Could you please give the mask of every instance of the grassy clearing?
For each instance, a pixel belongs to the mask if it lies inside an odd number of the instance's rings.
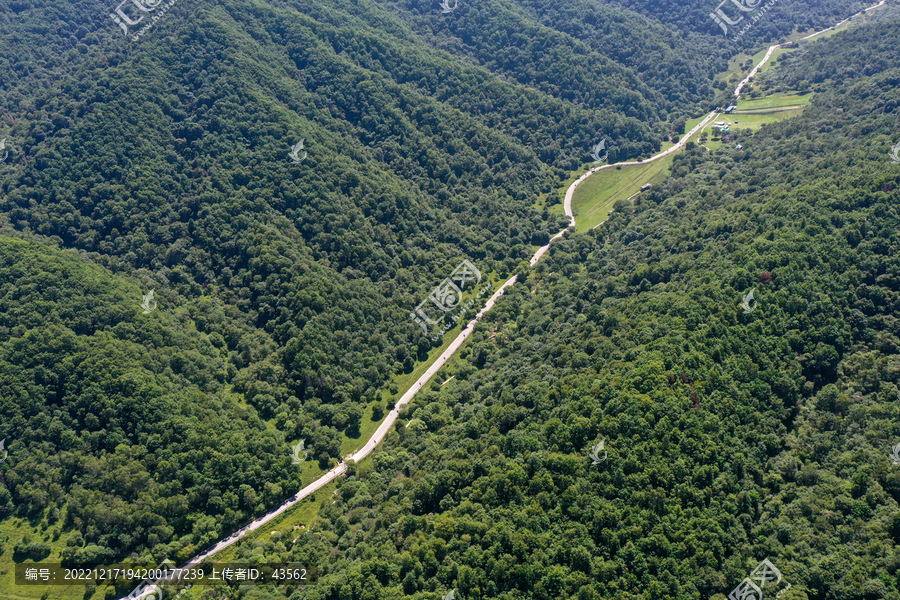
[[[740,53],[730,60],[726,70],[715,77],[715,81],[723,81],[732,90],[746,75],[750,71],[742,68],[742,66],[750,57],[748,54]]]
[[[766,124],[781,121],[800,114],[807,103],[812,98],[812,94],[783,93],[753,100],[741,100],[738,104],[738,111],[730,115],[723,115],[716,121],[723,121],[730,126],[732,130],[743,129],[754,131]],[[719,139],[713,139],[711,133],[711,125],[705,128],[710,138],[704,145],[711,151],[715,151],[723,145],[732,145],[732,142],[723,142]],[[752,111],[758,111],[750,114],[739,111]],[[785,108],[798,106],[802,108]]]
[[[690,131],[700,123],[704,119],[706,115],[701,116],[686,122],[685,131],[686,132]]]
[[[227,562],[238,558],[238,549],[248,545],[261,547],[271,540],[275,532],[280,533],[280,541],[289,548],[294,539],[303,532],[310,530],[314,525],[314,521],[321,506],[326,502],[334,502],[334,493],[337,489],[337,482],[331,482],[281,515],[276,519],[257,530],[248,534],[238,542],[221,551],[215,558],[216,562]]]
[[[579,185],[573,196],[572,208],[576,219],[576,232],[588,231],[605,220],[616,201],[620,199],[627,199],[645,184],[660,180],[671,164],[673,154],[664,158],[643,164],[619,166],[605,169],[592,176]],[[595,165],[585,164],[563,184],[559,191],[559,198],[562,203],[567,190],[576,179]],[[685,132],[690,131],[703,120],[705,115],[686,122]],[[668,150],[674,146],[674,142],[664,142],[657,153]],[[559,214],[563,213],[563,206],[559,205]]]
[[[608,213],[618,200],[625,200],[637,192],[644,184],[662,181],[674,160],[674,154],[656,161],[603,170],[587,179],[577,188],[573,198],[573,212],[575,213],[578,233],[588,231],[608,218]],[[809,101],[813,94],[783,93],[752,100],[739,100],[738,110],[762,111],[752,114],[721,115],[713,121],[723,121],[735,129],[756,130],[766,124],[781,121],[798,115]],[[740,65],[748,59],[747,54],[735,58],[729,67],[729,71],[719,76],[737,80],[741,72]],[[719,139],[712,139],[711,124],[704,128],[710,138],[702,144],[713,153],[724,145],[731,146],[734,142],[723,142]],[[772,61],[791,49],[779,49],[774,52],[765,69],[775,66]],[[752,57],[754,65],[763,59],[768,50],[764,49]],[[687,132],[699,123],[703,117],[689,121],[686,127]],[[576,179],[574,175],[566,184],[563,191]],[[698,141],[699,136],[695,136],[694,142]],[[802,108],[788,108],[796,105]],[[673,145],[669,143],[663,150]]]
[[[60,551],[65,548],[66,534],[57,537],[55,530],[56,526],[49,527],[46,522],[33,523],[21,518],[9,518],[0,523],[0,545],[2,549],[0,556],[0,600],[35,600],[42,598],[65,600],[82,600],[85,596],[85,587],[81,585],[75,586],[15,586],[15,563],[13,559],[14,545],[19,539],[28,538],[33,542],[43,542],[51,545],[51,553],[44,561],[60,562]],[[104,598],[95,594],[94,598]],[[24,563],[32,563],[30,559]]]
[[[787,110],[777,109],[771,112],[764,112],[753,114],[739,114],[729,115],[729,119],[721,118],[732,128],[732,134],[735,130],[740,129],[755,131],[764,125],[784,120],[800,114],[804,108],[800,108]],[[710,134],[710,139],[703,144],[711,151],[714,152],[719,148],[723,146],[735,146],[735,141],[723,142],[719,138],[713,139]],[[743,106],[744,102],[740,104]]]
[[[605,169],[593,175],[580,184],[573,196],[572,209],[576,219],[576,231],[580,233],[591,230],[608,218],[608,213],[618,200],[626,200],[639,191],[645,183],[658,183],[665,178],[677,152],[663,158],[634,165],[623,165]],[[687,121],[685,128],[686,132],[691,130],[703,120],[706,115]],[[579,175],[573,175],[565,184],[562,193],[564,198],[565,191]],[[663,144],[662,151],[672,148],[673,143]],[[698,134],[692,137],[696,143]]]
[[[766,64],[762,66],[758,72],[758,74],[764,73],[772,68],[776,66],[776,62],[780,56],[784,55],[783,54],[795,51],[795,49],[777,48],[773,53],[769,60]],[[765,55],[764,51],[759,58],[760,61]],[[756,61],[753,63],[756,64]]]
[[[782,110],[766,114],[749,114],[735,115],[733,128],[756,130],[763,125],[784,120],[800,114],[803,109]]]
[[[645,184],[661,180],[672,163],[675,153],[661,159],[637,165],[629,165],[605,169],[588,178],[577,188],[573,197],[573,211],[575,215],[577,232],[588,231],[608,218],[608,214],[617,200],[625,200],[637,191]]]
[[[761,110],[791,106],[805,106],[814,94],[800,94],[794,93],[792,94],[776,94],[762,98],[747,100],[742,100],[738,103],[737,116],[742,111]]]

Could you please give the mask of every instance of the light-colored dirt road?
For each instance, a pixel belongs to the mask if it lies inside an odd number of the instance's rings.
[[[484,306],[437,359],[401,398],[365,445],[346,458],[359,461],[368,456],[387,435],[398,417],[400,409],[407,404],[418,392],[446,363],[469,337],[480,318],[492,308],[505,289],[515,283],[517,277],[513,276],[502,285],[487,301]],[[261,527],[346,472],[347,465],[343,462],[305,487],[278,507],[247,525],[188,561],[183,567],[197,564],[233,544],[249,533]],[[576,187],[591,175],[601,170],[615,166],[643,164],[657,160],[681,149],[690,138],[719,114],[714,110],[671,148],[641,162],[633,161],[605,165],[593,168],[572,183],[565,194],[564,209],[569,221],[569,227],[554,235],[548,243],[537,250],[529,262],[533,267],[548,250],[553,241],[562,236],[576,225],[572,209],[572,200]],[[736,97],[743,86],[771,56],[772,52],[780,46],[771,46],[764,58],[738,87],[735,93]],[[144,588],[143,592],[126,596],[123,600],[135,600],[149,596],[154,590]],[[834,28],[832,27],[803,38],[808,39]],[[880,4],[865,10],[871,10],[884,4],[886,0],[881,0]],[[843,24],[848,19],[835,26]]]
[[[640,162],[636,161],[631,161],[619,163],[613,163],[593,168],[584,174],[571,184],[566,193],[564,201],[564,209],[566,214],[570,220],[570,227],[575,227],[575,221],[572,206],[572,200],[577,186],[593,174],[601,170],[613,167],[622,166],[644,164],[657,160],[681,149],[690,139],[695,134],[719,114],[718,111],[713,111],[681,138],[681,140],[670,148],[646,160]],[[532,265],[537,261],[532,258]],[[556,237],[560,235],[565,232],[560,232]],[[547,251],[543,247],[541,250]]]
[[[739,97],[743,87],[757,74],[760,68],[768,62],[775,50],[781,47],[781,44],[770,46],[764,57],[751,71],[744,80],[741,81],[736,88],[734,94],[735,97]],[[812,35],[818,35],[819,32]]]
[[[807,36],[800,39],[805,41],[817,36],[828,31],[833,30],[854,18],[864,13],[878,8],[886,3],[886,0],[882,0],[876,5],[868,8],[855,14],[833,26]]]
[[[398,418],[400,409],[407,404],[447,362],[470,336],[481,317],[492,308],[507,288],[517,282],[514,275],[504,283],[486,302],[476,315],[457,336],[446,349],[399,400],[363,447],[345,458],[359,462],[366,457],[383,441]],[[197,564],[230,546],[251,532],[262,527],[289,509],[346,472],[346,466],[343,462],[308,485],[275,509],[255,520],[188,561],[182,568]],[[577,179],[568,189],[565,197],[564,210],[569,219],[569,227],[554,235],[547,244],[538,249],[530,261],[531,266],[535,265],[548,250],[553,241],[562,236],[575,227],[575,219],[570,205],[576,186],[591,175],[605,168],[620,165],[634,165],[642,163],[632,161],[595,167]],[[649,162],[663,157],[682,148],[687,140],[718,114],[714,111],[689,132],[683,139],[671,148],[644,161]],[[153,590],[146,590],[135,595],[125,597],[134,600],[148,596]]]
[[[749,82],[751,78],[755,76],[761,67],[766,64],[775,50],[783,46],[778,44],[770,47],[762,60],[755,66],[744,80],[739,83],[734,93],[734,97],[739,97],[743,87]],[[859,12],[833,26],[824,29],[804,37],[799,41],[806,41],[824,33],[835,29],[854,18],[867,12],[875,9],[885,4],[886,0],[881,0],[878,4]]]

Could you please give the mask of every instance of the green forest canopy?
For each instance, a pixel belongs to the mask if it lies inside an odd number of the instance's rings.
[[[304,438],[321,468],[340,456],[341,440],[392,392],[391,379],[426,358],[433,345],[407,315],[447,270],[467,256],[485,272],[508,276],[564,223],[554,202],[557,189],[600,136],[610,140],[611,161],[647,156],[714,97],[709,83],[729,53],[696,53],[697,44],[716,45],[711,34],[674,35],[666,26],[608,5],[461,4],[455,21],[414,6],[362,2],[278,5],[230,0],[173,12],[136,45],[114,39],[120,33],[92,3],[13,3],[0,9],[4,114],[10,157],[1,165],[0,338],[0,432],[11,455],[0,467],[0,514],[31,524],[37,535],[3,542],[3,561],[60,557],[90,561],[185,559],[308,483],[290,461],[290,443]],[[796,598],[896,598],[896,480],[886,452],[896,435],[897,176],[886,156],[897,121],[896,21],[810,45],[813,61],[794,55],[763,81],[773,91],[812,81],[820,92],[801,118],[736,137],[744,150],[691,148],[676,159],[671,178],[632,205],[623,204],[595,234],[564,239],[489,315],[450,372],[455,380],[420,395],[385,448],[364,464],[297,542],[244,543],[239,554],[322,563],[323,581],[303,598],[431,597],[455,587],[465,598],[698,598],[728,592],[765,556],[777,563]],[[736,305],[748,288],[757,287],[758,311],[744,317]],[[610,460],[593,468],[586,454],[606,438]],[[144,316],[137,305],[149,288],[159,297],[160,310]],[[286,151],[304,137],[308,159],[292,166]],[[243,597],[291,597],[295,592],[250,590]],[[844,10],[824,2],[811,24]]]

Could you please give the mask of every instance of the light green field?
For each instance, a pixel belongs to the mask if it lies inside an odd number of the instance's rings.
[[[784,54],[796,51],[796,49],[779,48],[775,50],[767,63],[761,67],[757,74],[764,73],[769,70],[775,66],[777,60]],[[762,56],[766,55],[764,52]]]
[[[781,121],[800,114],[814,94],[781,93],[770,96],[753,100],[739,100],[737,111],[730,115],[721,115],[716,121],[723,121],[733,129],[746,129],[754,131],[766,124]],[[712,139],[711,124],[705,128],[710,138],[704,145],[711,151],[715,151],[724,144],[719,140]],[[749,113],[743,111],[755,111]]]
[[[577,188],[573,197],[573,209],[576,219],[577,232],[587,232],[607,219],[608,213],[618,200],[625,200],[637,193],[644,184],[662,181],[674,160],[674,154],[657,161],[602,170],[586,180]],[[752,100],[739,100],[738,111],[731,115],[722,114],[712,121],[724,121],[734,129],[745,129],[754,131],[766,124],[781,121],[800,114],[813,94],[783,93]],[[740,65],[748,59],[748,55],[741,55],[732,60],[727,71],[719,76],[735,83],[743,77]],[[712,139],[711,123],[702,130],[707,132],[709,138],[702,145],[713,152],[725,145],[732,145],[733,141],[724,143],[719,139]],[[773,68],[778,57],[793,49],[777,49],[761,71]],[[753,65],[757,64],[764,58],[768,47],[753,56]],[[687,123],[685,131],[689,131],[701,121],[702,116]],[[573,175],[562,189],[561,196],[577,176]],[[670,148],[673,144],[664,145],[663,150]],[[692,140],[699,143],[699,134]],[[761,111],[748,114],[741,111]]]
[[[618,199],[627,199],[645,184],[661,180],[671,165],[674,155],[670,155],[665,158],[637,165],[627,165],[607,168],[590,177],[577,187],[573,197],[573,210],[576,220],[576,232],[588,231],[607,219],[608,212]],[[689,132],[704,119],[705,115],[686,122],[684,132]],[[560,198],[562,202],[566,191],[579,175],[575,174],[561,187]],[[664,142],[657,154],[672,148],[675,144],[671,142]],[[584,164],[581,172],[588,170],[589,166]]]
[[[662,180],[674,160],[675,152],[661,159],[637,165],[627,165],[620,168],[612,167],[598,172],[581,183],[573,195],[573,211],[575,215],[577,232],[587,232],[607,219],[609,212],[617,200],[625,200],[640,189],[644,184]]]
[[[46,522],[33,524],[24,519],[16,518],[9,518],[0,523],[0,543],[2,550],[0,557],[0,600],[36,600],[40,598],[59,600],[82,600],[85,596],[85,586],[15,586],[13,547],[18,539],[29,536],[33,542],[45,542],[51,544],[51,554],[45,561],[59,561],[59,553],[66,545],[67,534],[63,534],[54,542],[53,526],[45,528]],[[106,597],[98,593],[93,596],[98,599]],[[32,560],[25,560],[26,565]]]
[[[804,108],[786,109],[775,107],[773,111],[767,112],[762,108],[760,113],[748,114],[735,113],[731,115],[723,115],[718,119],[728,124],[732,130],[743,129],[755,131],[764,125],[784,120],[800,114]],[[735,145],[733,141],[724,143],[719,139],[712,139],[711,127],[705,127],[710,138],[703,145],[713,152],[724,145]],[[740,101],[739,107],[748,106],[751,102]],[[771,99],[765,98],[754,102],[765,102]],[[796,101],[789,106],[795,106],[801,103]],[[781,98],[773,98],[776,102],[782,100]]]
[[[799,114],[802,112],[802,108],[787,110],[779,110],[768,113],[752,114],[744,114],[734,115],[735,123],[731,128],[748,129],[755,131],[765,124],[781,121]]]
[[[685,130],[686,133],[690,131],[700,123],[706,115],[699,117],[691,120],[686,123]],[[666,147],[661,150],[669,149]],[[668,146],[671,147],[672,143]]]
[[[808,94],[775,94],[762,98],[750,100],[743,100],[739,101],[737,110],[734,114],[739,114],[744,111],[761,110],[791,106],[805,106],[814,95],[810,93]]]

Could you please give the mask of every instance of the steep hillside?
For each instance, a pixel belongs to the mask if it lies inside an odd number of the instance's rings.
[[[898,67],[889,43],[899,26],[894,22],[818,43],[811,51],[828,56],[856,55],[887,67],[867,74],[858,69],[814,98],[801,117],[736,135],[744,150],[727,144],[714,154],[697,145],[677,157],[670,180],[633,204],[622,202],[611,219],[591,235],[568,238],[491,312],[456,365],[409,409],[410,428],[400,426],[384,450],[343,485],[336,504],[325,503],[313,530],[302,535],[289,555],[328,566],[320,584],[303,598],[329,599],[438,597],[455,588],[462,598],[725,598],[765,558],[783,573],[777,588],[785,599],[898,599],[900,476],[890,454],[900,435],[900,329],[895,315],[900,307],[900,210],[900,168],[888,154],[900,137],[897,123]],[[805,64],[796,75],[821,77]]]
[[[837,3],[826,0],[799,0],[795,2],[786,2],[754,0],[712,0],[701,2],[682,0],[613,0],[613,4],[627,8],[674,26],[683,31],[703,34],[701,38],[708,42],[710,35],[721,48],[726,35],[733,37],[757,17],[752,26],[741,37],[736,46],[743,48],[773,41],[779,41],[794,31],[820,30],[875,4],[864,0]],[[728,32],[724,31],[710,15],[721,9]],[[737,22],[730,26],[727,21]]]
[[[236,553],[320,564],[322,583],[305,590],[233,590],[236,598],[431,598],[455,588],[463,598],[705,598],[730,591],[764,556],[776,562],[793,587],[783,599],[897,598],[899,481],[888,457],[897,429],[898,171],[887,152],[899,140],[895,21],[813,45],[817,61],[794,55],[760,87],[788,90],[806,81],[819,92],[801,118],[734,136],[744,150],[691,148],[675,159],[672,177],[587,236],[565,237],[533,271],[526,261],[565,224],[558,189],[587,162],[592,145],[606,139],[610,162],[649,156],[713,100],[712,79],[734,54],[708,27],[708,8],[599,2],[462,1],[443,12],[438,2],[180,0],[147,30],[115,24],[113,3],[13,0],[0,6],[0,141],[0,406],[0,437],[9,453],[0,467],[0,570],[27,559],[181,561],[285,499],[352,448],[401,391],[400,383],[443,345],[409,316],[463,258],[472,261],[491,285],[515,271],[524,274],[448,370],[408,410],[385,448],[350,476],[296,541],[245,542]],[[745,44],[846,17],[847,3],[782,4],[744,40]],[[304,439],[310,460],[292,465],[290,445]],[[759,305],[744,315],[738,305],[752,287]],[[602,439],[609,454],[597,466],[587,457]],[[151,289],[159,306],[145,314],[138,304]]]
[[[231,390],[226,382],[235,375],[223,336],[198,332],[186,310],[173,310],[165,294],[155,299],[156,310],[146,313],[139,305],[147,290],[113,276],[82,255],[49,249],[44,245],[3,236],[0,240],[0,403],[7,456],[0,469],[0,515],[41,523],[49,541],[56,541],[64,533],[70,542],[62,557],[98,562],[120,558],[124,549],[147,546],[177,553],[183,546],[173,542],[193,532],[186,546],[201,547],[299,486],[301,477],[284,452],[284,436],[269,426]],[[15,553],[36,559],[45,558],[50,546],[22,552],[17,541]],[[216,300],[206,297],[212,313],[225,311]],[[312,435],[322,439],[329,428],[323,428]],[[13,544],[4,544],[3,551],[13,553]],[[332,440],[319,439],[321,448]]]
[[[592,145],[606,138],[611,160],[654,152],[693,107],[711,97],[707,82],[714,65],[673,34],[626,11],[586,4],[580,21],[568,10],[506,1],[454,10],[365,2],[180,2],[151,19],[134,5],[34,0],[0,5],[0,138],[6,141],[0,172],[0,222],[8,234],[43,240],[27,252],[41,258],[16,262],[0,279],[15,299],[23,283],[68,270],[52,247],[78,252],[80,268],[131,289],[126,317],[117,306],[125,297],[70,300],[54,286],[32,285],[33,302],[9,310],[6,327],[21,336],[10,340],[10,403],[0,419],[0,438],[8,439],[15,458],[6,464],[7,515],[41,523],[51,512],[97,556],[120,559],[132,553],[185,558],[206,542],[278,503],[354,444],[400,390],[395,379],[411,372],[443,343],[418,327],[408,316],[461,259],[470,259],[490,282],[510,273],[565,224],[555,191],[586,160]],[[48,455],[68,462],[67,451],[92,468],[112,459],[143,483],[93,483],[61,466],[37,468]],[[161,299],[157,314],[174,336],[163,343],[141,323],[123,326],[150,288]],[[91,338],[126,327],[129,341],[110,339],[110,359],[92,365]],[[304,438],[311,449],[309,464],[284,472],[290,444]],[[218,443],[252,448],[253,460],[233,464],[210,449]],[[177,431],[180,443],[164,461],[154,431]],[[265,443],[234,440],[218,426],[267,437]],[[150,387],[110,384],[132,376]],[[49,440],[35,434],[56,421]],[[153,360],[142,358],[139,346],[151,347]],[[127,406],[156,407],[134,415]],[[59,318],[46,322],[41,305]],[[302,139],[296,161],[287,154]],[[236,424],[223,417],[239,411]]]

